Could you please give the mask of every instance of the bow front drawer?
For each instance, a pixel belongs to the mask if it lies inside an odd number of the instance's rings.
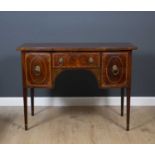
[[[69,53],[53,53],[53,67],[56,68],[95,68],[100,67],[100,57],[99,53],[73,53],[67,52]]]

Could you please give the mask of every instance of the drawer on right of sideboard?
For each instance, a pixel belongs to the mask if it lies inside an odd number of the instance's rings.
[[[108,87],[123,87],[128,86],[129,82],[130,84],[131,68],[131,52],[104,52],[106,53],[102,53],[101,70],[101,87],[105,88]]]

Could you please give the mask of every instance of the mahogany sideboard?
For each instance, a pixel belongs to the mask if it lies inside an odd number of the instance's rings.
[[[137,47],[130,43],[25,43],[17,48],[18,51],[21,51],[22,61],[23,90],[24,108],[24,112],[25,130],[28,130],[27,102],[27,91],[30,87],[31,97],[31,111],[32,117],[34,114],[34,88],[54,88],[55,81],[58,75],[65,70],[77,70],[82,69],[91,72],[97,80],[99,88],[121,88],[121,116],[123,116],[124,106],[124,92],[126,88],[127,99],[126,122],[126,130],[129,130],[130,114],[130,105],[131,83],[131,78],[132,56],[132,51],[137,49]]]

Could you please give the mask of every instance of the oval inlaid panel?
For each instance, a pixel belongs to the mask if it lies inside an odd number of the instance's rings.
[[[36,85],[37,86],[48,86],[51,82],[51,58],[50,54],[46,53],[42,54],[38,54],[30,53],[32,54],[27,54],[26,57],[26,66],[27,70],[26,74],[27,80],[28,85],[32,86]]]
[[[120,81],[124,73],[122,72],[124,72],[123,67],[123,62],[122,62],[123,60],[118,56],[113,56],[111,57],[110,57],[107,63],[106,74],[107,77],[109,81],[113,83],[118,82]]]
[[[102,71],[101,82],[102,88],[107,87],[123,87],[127,85],[127,76],[128,62],[129,56],[127,52],[122,53],[118,52],[117,54],[112,52],[102,53]]]
[[[36,57],[38,58],[34,57],[33,57],[29,63],[30,63],[30,69],[31,67],[30,73],[31,71],[30,76],[33,81],[34,80],[35,83],[44,83],[46,80],[48,72],[46,68],[46,63],[43,58],[42,58],[39,56]],[[36,70],[38,66],[39,70],[38,71]]]

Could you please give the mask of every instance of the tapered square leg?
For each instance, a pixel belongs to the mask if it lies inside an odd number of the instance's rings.
[[[31,115],[34,116],[34,88],[32,88],[30,89],[31,99]]]
[[[130,103],[131,89],[129,88],[127,88],[127,125],[126,130],[129,131],[130,127]]]
[[[23,93],[24,107],[24,118],[25,126],[25,130],[28,130],[28,124],[27,111],[27,88],[23,88]]]
[[[125,115],[124,114],[124,88],[121,88],[121,116]]]

